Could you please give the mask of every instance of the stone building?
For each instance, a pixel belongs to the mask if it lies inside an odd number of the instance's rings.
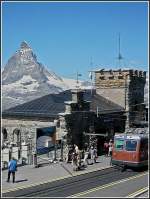
[[[144,117],[144,88],[146,81],[146,73],[145,71],[131,70],[105,70],[104,69],[100,70],[94,71],[95,75],[95,85],[97,93],[106,98],[119,105],[125,109],[127,118],[126,123],[126,128],[132,127],[135,123],[140,122]]]
[[[65,91],[58,94],[50,94],[45,96],[18,106],[5,110],[2,114],[2,148],[14,147],[18,147],[18,159],[22,159],[23,142],[27,147],[28,153],[31,157],[35,153],[37,153],[37,133],[40,131],[55,127],[55,131],[53,134],[53,143],[61,145],[61,158],[66,154],[73,149],[74,144],[78,145],[79,149],[84,149],[85,143],[89,145],[97,145],[98,153],[101,154],[103,146],[104,140],[112,138],[116,132],[123,132],[129,128],[143,120],[144,114],[144,88],[146,77],[146,73],[141,71],[127,70],[99,70],[95,71],[95,90],[82,90],[78,89]]]
[[[56,140],[56,144],[64,143],[64,153],[68,153],[69,149],[70,151],[75,143],[78,145],[80,149],[84,149],[84,143],[90,144],[89,141],[91,137],[98,136],[98,140],[99,146],[102,141],[104,137],[112,137],[115,131],[124,131],[124,111],[122,107],[98,95],[94,89],[91,96],[91,91],[85,91],[77,89],[72,91],[68,90],[58,94],[51,94],[37,99],[21,105],[5,110],[2,114],[3,119],[2,122],[3,129],[2,134],[2,143],[3,147],[12,143],[13,147],[18,147],[19,151],[21,151],[23,141],[27,145],[29,144],[29,140],[32,141],[32,148],[30,154],[36,153],[37,142],[36,137],[38,129],[48,128],[52,126],[56,126],[56,131],[55,136]],[[17,158],[21,158],[21,154],[20,156]]]

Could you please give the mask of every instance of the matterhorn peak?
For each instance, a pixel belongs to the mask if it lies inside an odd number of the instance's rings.
[[[21,49],[26,49],[24,48],[28,49],[29,48],[30,50],[30,47],[26,41],[23,41],[20,46]]]
[[[36,61],[36,56],[33,52],[32,48],[30,47],[26,41],[25,41],[21,42],[21,43],[20,47],[18,51],[20,56],[25,59],[22,61],[26,60],[30,60],[28,59],[32,60],[35,59]]]
[[[2,108],[3,106],[3,110],[34,99],[52,93],[57,93],[61,92],[70,88],[75,88],[76,84],[76,80],[74,80],[62,78],[58,76],[53,72],[46,69],[44,65],[37,61],[36,56],[31,48],[26,41],[22,41],[19,50],[16,51],[12,57],[10,57],[4,68],[3,72],[2,73],[2,87],[3,103]]]

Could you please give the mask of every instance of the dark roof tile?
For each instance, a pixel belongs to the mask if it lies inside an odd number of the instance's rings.
[[[18,116],[25,117],[38,117],[36,118],[43,117],[47,118],[51,117],[58,116],[58,113],[61,113],[65,111],[65,101],[71,101],[72,99],[71,91],[67,90],[58,94],[50,94],[42,97],[23,104],[13,107],[4,111],[2,114],[3,117],[9,117],[7,116],[14,117]],[[91,96],[91,92],[90,90],[86,90],[84,94],[84,99],[87,101],[91,101],[91,109],[92,111],[96,111],[98,106],[99,111],[101,112],[105,112],[122,111],[123,109],[122,107],[99,95],[94,93]]]

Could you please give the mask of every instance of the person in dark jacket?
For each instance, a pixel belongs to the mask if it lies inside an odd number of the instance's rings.
[[[9,182],[11,173],[13,178],[13,184],[15,181],[15,173],[17,170],[17,160],[16,162],[15,158],[12,158],[8,164],[8,175],[7,182]]]

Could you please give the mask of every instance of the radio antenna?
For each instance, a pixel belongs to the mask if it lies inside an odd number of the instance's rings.
[[[121,62],[121,61],[123,58],[121,54],[121,50],[120,49],[121,49],[120,45],[121,47],[120,42],[120,32],[119,34],[119,42],[118,40],[119,45],[119,50],[117,60],[118,58],[119,64],[119,68],[121,65],[120,66]]]

